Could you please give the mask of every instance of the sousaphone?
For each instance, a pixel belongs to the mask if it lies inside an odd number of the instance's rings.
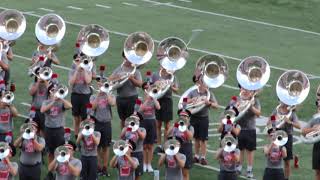
[[[20,12],[16,10],[5,10],[0,13],[0,38],[1,38],[8,41],[12,41],[17,39],[25,32],[26,26],[26,20],[23,14]]]

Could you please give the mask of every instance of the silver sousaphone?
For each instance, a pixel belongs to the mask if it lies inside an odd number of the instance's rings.
[[[26,26],[26,20],[23,14],[20,12],[16,10],[5,10],[0,13],[0,37],[5,40],[10,41],[12,41],[17,39],[25,32]]]
[[[217,88],[221,86],[225,81],[227,79],[228,73],[228,66],[226,62],[222,57],[215,55],[205,55],[200,58],[197,62],[195,72],[199,72],[199,76],[202,78],[202,82],[206,84],[208,88],[212,88]],[[207,91],[207,92],[206,96],[202,97],[201,96],[197,97],[193,100],[193,102],[187,104],[186,109],[190,111],[193,115],[203,109],[206,105],[204,100],[209,100],[210,98],[210,93],[209,89]],[[183,99],[187,97],[193,91],[198,89],[198,85],[193,86],[183,93],[179,101],[178,108],[181,109],[183,108]]]
[[[159,72],[159,75],[161,79],[153,83],[148,90],[146,90],[149,95],[154,98],[157,99],[161,98],[170,88],[172,84],[174,81],[175,76],[174,75],[175,71],[182,69],[185,65],[187,61],[186,59],[188,56],[187,48],[186,43],[182,40],[176,37],[168,37],[160,42],[157,51],[157,59],[158,59],[161,66],[162,67]],[[169,74],[170,78],[168,79],[162,78],[163,72],[164,70]]]
[[[254,102],[254,98],[258,90],[262,89],[267,83],[270,77],[270,67],[268,63],[264,58],[256,56],[251,56],[242,60],[237,69],[236,75],[238,83],[240,84],[242,88],[252,91],[256,91],[252,98],[250,99],[243,99],[241,93],[236,103],[234,105],[238,110],[239,111],[239,115],[235,118],[235,121],[238,121],[244,115]]]

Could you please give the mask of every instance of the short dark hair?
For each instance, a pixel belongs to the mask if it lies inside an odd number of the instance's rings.
[[[128,142],[131,146],[132,147],[132,151],[135,151],[136,149],[136,143],[130,139]]]
[[[75,151],[77,146],[76,145],[73,141],[70,140],[66,143],[72,146],[74,151]]]

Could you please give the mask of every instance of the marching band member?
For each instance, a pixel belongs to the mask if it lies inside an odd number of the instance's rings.
[[[216,159],[219,160],[220,166],[220,171],[218,177],[219,180],[237,180],[236,167],[239,161],[240,157],[240,151],[237,147],[236,149],[237,143],[236,139],[232,136],[233,135],[227,134],[221,141],[221,148],[219,148],[216,155]]]
[[[0,177],[4,179],[12,180],[18,173],[18,164],[15,162],[11,162],[11,157],[14,157],[16,153],[16,149],[15,148],[12,144],[8,144],[5,142],[0,142],[0,147],[3,152],[1,153],[0,170]]]
[[[19,138],[14,142],[14,146],[21,149],[19,168],[19,179],[22,180],[40,180],[41,174],[42,154],[42,152],[45,146],[45,141],[43,137],[39,136],[40,135],[38,125],[36,121],[28,121],[22,126],[21,131],[22,129],[21,134]]]
[[[230,133],[236,140],[239,134],[240,134],[241,128],[239,124],[235,123],[232,122],[231,118],[227,116],[228,117],[223,117],[221,118],[226,118],[222,120],[218,129],[218,132],[221,133],[220,139],[222,140],[225,136],[226,135]],[[237,109],[233,106],[227,106],[225,109],[225,111],[230,111],[234,112],[235,117],[238,116],[239,113]],[[226,122],[223,121],[226,120]],[[224,113],[223,114],[224,116]]]
[[[58,65],[60,64],[60,60],[58,58],[52,50],[48,50],[45,45],[43,45],[37,38],[38,44],[37,50],[34,51],[32,55],[32,64],[36,63],[37,62],[41,59],[46,60],[42,63],[44,64],[40,67],[44,67],[46,66],[51,67],[52,63]]]
[[[100,132],[101,136],[99,145],[98,146],[98,173],[101,175],[109,177],[110,175],[108,172],[109,151],[111,143],[112,137],[112,124],[111,126],[112,114],[111,107],[115,105],[115,98],[111,93],[107,93],[103,91],[103,86],[102,79],[100,79],[97,83],[99,90],[98,94],[96,95],[92,95],[90,99],[90,103],[92,104],[92,109],[94,112],[93,118],[95,119],[95,131],[96,131]]]
[[[119,153],[120,150],[122,154],[121,155],[117,154],[111,159],[110,164],[111,167],[119,169],[118,170],[118,180],[135,180],[135,169],[138,167],[139,163],[138,159],[134,157],[131,156],[132,153],[135,149],[135,143],[130,140],[127,143],[123,141],[122,142],[120,141],[116,142],[114,146],[121,146],[118,148],[119,147],[115,147]]]
[[[13,127],[13,117],[17,117],[18,116],[18,112],[16,108],[12,103],[8,102],[7,102],[6,98],[7,94],[3,92],[2,93],[0,104],[0,141],[6,141],[6,138],[10,133],[12,137]],[[4,83],[3,81],[2,83]]]
[[[174,124],[174,126],[169,129],[168,134],[169,138],[171,136],[178,140],[179,141],[181,146],[180,147],[179,152],[184,155],[186,156],[184,167],[183,165],[182,170],[183,180],[188,180],[190,179],[189,174],[189,172],[192,167],[193,160],[192,149],[192,141],[194,133],[194,128],[190,124],[189,119],[190,121],[191,112],[187,110],[183,109],[179,109],[178,112],[179,117],[179,121]]]
[[[242,164],[244,160],[244,156],[246,153],[247,159],[247,177],[249,178],[253,178],[253,171],[254,153],[256,149],[256,118],[260,116],[261,112],[261,108],[259,99],[256,97],[254,97],[254,102],[253,102],[248,110],[243,116],[239,118],[238,122],[241,128],[240,135],[239,133],[238,140],[238,145],[241,152],[240,159],[240,163],[238,167],[237,168],[238,173],[242,174],[241,173],[242,168]],[[241,98],[244,100],[248,100],[252,99],[255,93],[255,91],[246,90],[239,85],[240,89],[240,96],[242,97],[238,97],[236,98]],[[232,101],[237,101],[237,99],[232,99]]]
[[[76,144],[74,142],[70,141],[68,141],[68,143],[64,145],[68,150],[69,151],[64,153],[67,153],[70,157],[64,162],[62,162],[62,163],[57,160],[57,156],[49,163],[48,167],[48,171],[52,172],[56,172],[56,180],[76,180],[80,175],[82,167],[81,161],[78,159],[74,157],[74,152],[76,148]]]
[[[179,89],[178,81],[175,75],[174,80],[169,89],[159,100],[158,98],[159,104],[160,102],[161,109],[156,111],[157,127],[157,144],[158,146],[155,152],[158,152],[162,150],[161,146],[162,144],[162,138],[161,134],[162,123],[164,123],[164,140],[167,140],[169,127],[170,127],[170,122],[173,118],[173,109],[172,92],[177,93]],[[151,81],[154,83],[160,79],[164,79],[168,80],[171,78],[172,74],[168,73],[166,69],[162,67],[159,68],[161,69],[157,72],[152,73]]]
[[[165,153],[160,156],[158,163],[159,167],[161,167],[164,163],[166,168],[165,171],[165,180],[183,180],[182,170],[185,165],[186,160],[186,156],[183,154],[178,152],[180,144],[179,143],[177,140],[169,140],[164,144]]]
[[[90,85],[92,80],[92,72],[88,71],[81,67],[81,61],[80,61],[82,56],[74,55],[74,62],[73,62],[76,66],[76,68],[71,70],[69,74],[69,84],[72,89],[71,99],[72,107],[72,114],[74,118],[74,132],[76,137],[76,139],[79,132],[79,126],[81,121],[86,119],[87,117],[86,108],[86,104],[88,104],[90,99],[91,91]]]
[[[190,119],[190,123],[194,128],[195,149],[195,153],[194,160],[196,163],[200,163],[203,165],[207,165],[208,161],[206,160],[207,148],[208,137],[209,121],[209,108],[217,108],[218,104],[216,99],[212,93],[210,93],[210,98],[209,100],[205,99],[204,102],[205,100],[206,107],[201,110],[201,111],[195,114],[192,114]],[[189,93],[188,98],[188,103],[195,99],[192,99],[199,96],[206,96],[208,88],[206,84],[202,81],[202,78],[198,78],[197,82],[196,83],[198,87],[197,89]]]
[[[45,117],[45,141],[49,152],[48,155],[48,162],[49,164],[53,161],[54,157],[54,152],[57,147],[63,145],[65,141],[64,136],[65,115],[65,110],[71,109],[72,107],[71,103],[68,101],[62,98],[57,97],[57,92],[63,87],[60,85],[56,87],[52,87],[49,90],[50,96],[49,94],[49,99],[44,101],[40,109],[41,113],[44,113]]]
[[[82,166],[81,175],[81,179],[86,180],[96,180],[97,178],[97,153],[98,153],[97,149],[100,142],[101,135],[99,131],[94,131],[94,123],[95,122],[90,119],[88,119],[81,122],[80,126],[82,130],[78,135],[78,139],[76,140],[76,144],[80,144],[81,160]]]
[[[9,66],[10,68],[9,61],[13,61],[13,54],[12,47],[9,45],[12,43],[14,43],[14,41],[7,41],[0,38],[0,43],[2,43],[3,47],[1,54],[2,54],[2,57],[0,57],[0,67],[2,67],[4,71],[3,81],[4,79],[5,81],[6,87],[9,83],[10,77],[10,71]]]
[[[138,97],[138,93],[137,88],[142,86],[142,79],[140,71],[137,68],[135,72],[133,75],[130,75],[128,81],[125,82],[122,86],[117,89],[117,95],[116,99],[117,107],[118,114],[121,121],[120,124],[121,130],[124,126],[124,123],[126,118],[133,114],[135,102]],[[109,80],[114,80],[120,77],[118,75],[124,71],[131,71],[132,66],[132,62],[128,61],[123,52],[122,55],[123,61],[122,65],[121,65],[114,70],[112,74],[109,78]]]
[[[148,171],[149,172],[153,172],[153,169],[151,164],[153,157],[153,146],[156,141],[157,136],[156,132],[156,128],[155,111],[160,109],[161,108],[159,102],[155,99],[148,95],[148,93],[144,92],[145,96],[145,100],[141,106],[140,107],[140,113],[142,114],[143,118],[143,122],[141,126],[145,128],[146,130],[146,137],[144,141],[144,147],[143,156],[144,160],[143,169],[144,172]],[[143,90],[144,90],[150,87],[147,82],[142,85]]]
[[[140,127],[140,124],[143,120],[142,116],[138,111],[137,113],[132,115],[126,119],[125,124],[126,127],[122,129],[120,136],[121,139],[128,141],[130,140],[136,144],[136,148],[135,149],[132,153],[132,157],[134,157],[139,160],[139,164],[135,170],[135,180],[140,180],[140,179],[143,174],[143,159],[144,161],[143,154],[143,143],[146,136],[146,129],[142,127]]]
[[[291,113],[291,114],[288,118],[286,115],[284,121],[286,122],[278,129],[283,130],[288,134],[288,141],[285,145],[287,154],[288,155],[284,158],[285,164],[284,168],[285,180],[289,179],[291,172],[290,162],[293,158],[293,146],[292,148],[293,142],[293,128],[301,129],[300,124],[298,118],[298,117],[293,109]],[[281,103],[279,109],[278,107],[278,112],[275,109],[273,112],[271,117],[272,119],[274,115],[275,116],[277,117],[277,115],[279,112],[279,115],[285,115],[289,113],[289,106],[283,103]],[[271,122],[272,121],[269,121],[269,125]]]
[[[304,136],[309,133],[313,131],[318,132],[320,131],[320,102],[318,99],[316,102],[317,109],[317,113],[313,115],[312,119],[308,122],[306,126],[302,129],[302,133]],[[320,140],[313,145],[312,162],[312,167],[315,171],[315,180],[320,180]]]

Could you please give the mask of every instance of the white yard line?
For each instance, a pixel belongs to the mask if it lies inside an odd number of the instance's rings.
[[[157,5],[161,5],[177,9],[181,9],[190,11],[203,14],[207,14],[210,15],[223,17],[237,20],[244,21],[252,23],[259,24],[272,27],[283,29],[300,32],[304,33],[311,34],[318,36],[320,36],[320,33],[302,29],[291,27],[280,25],[270,23],[256,20],[252,20],[235,16],[228,15],[209,11],[201,10],[187,7],[171,4],[165,3],[161,3],[156,1],[148,0],[143,0],[141,1],[153,3],[157,3]]]
[[[48,12],[54,12],[54,10],[46,8],[39,8],[37,9],[42,10]]]
[[[104,8],[109,9],[112,7],[110,6],[98,4],[94,4],[97,6],[95,7],[100,7]]]
[[[133,7],[137,7],[139,5],[135,4],[126,2],[122,2],[123,5],[132,6]]]
[[[233,60],[238,61],[242,61],[242,59],[226,55],[218,53],[205,50],[194,48],[189,48],[189,50],[206,54],[210,54],[217,55]],[[121,32],[115,31],[109,31],[110,33],[115,34],[121,36],[125,36],[126,38],[129,34]],[[68,24],[74,25],[77,26],[84,27],[85,25],[78,23],[68,21],[64,21]],[[290,69],[279,67],[273,66],[269,66],[273,69],[279,70],[282,71],[287,71]],[[28,12],[27,12],[23,13],[30,16],[38,17],[42,17],[43,16],[32,13]],[[305,72],[307,75],[313,77],[313,79],[320,79],[320,76],[311,74]],[[1,7],[0,8],[1,9],[7,9],[9,8]],[[153,40],[158,43],[161,41],[157,40]]]
[[[192,3],[192,1],[190,0],[176,0],[182,2]]]
[[[81,10],[79,11],[83,10],[83,8],[72,6],[67,6],[67,8],[77,10]]]
[[[31,104],[29,103],[23,102],[19,104],[29,107],[31,107]]]

